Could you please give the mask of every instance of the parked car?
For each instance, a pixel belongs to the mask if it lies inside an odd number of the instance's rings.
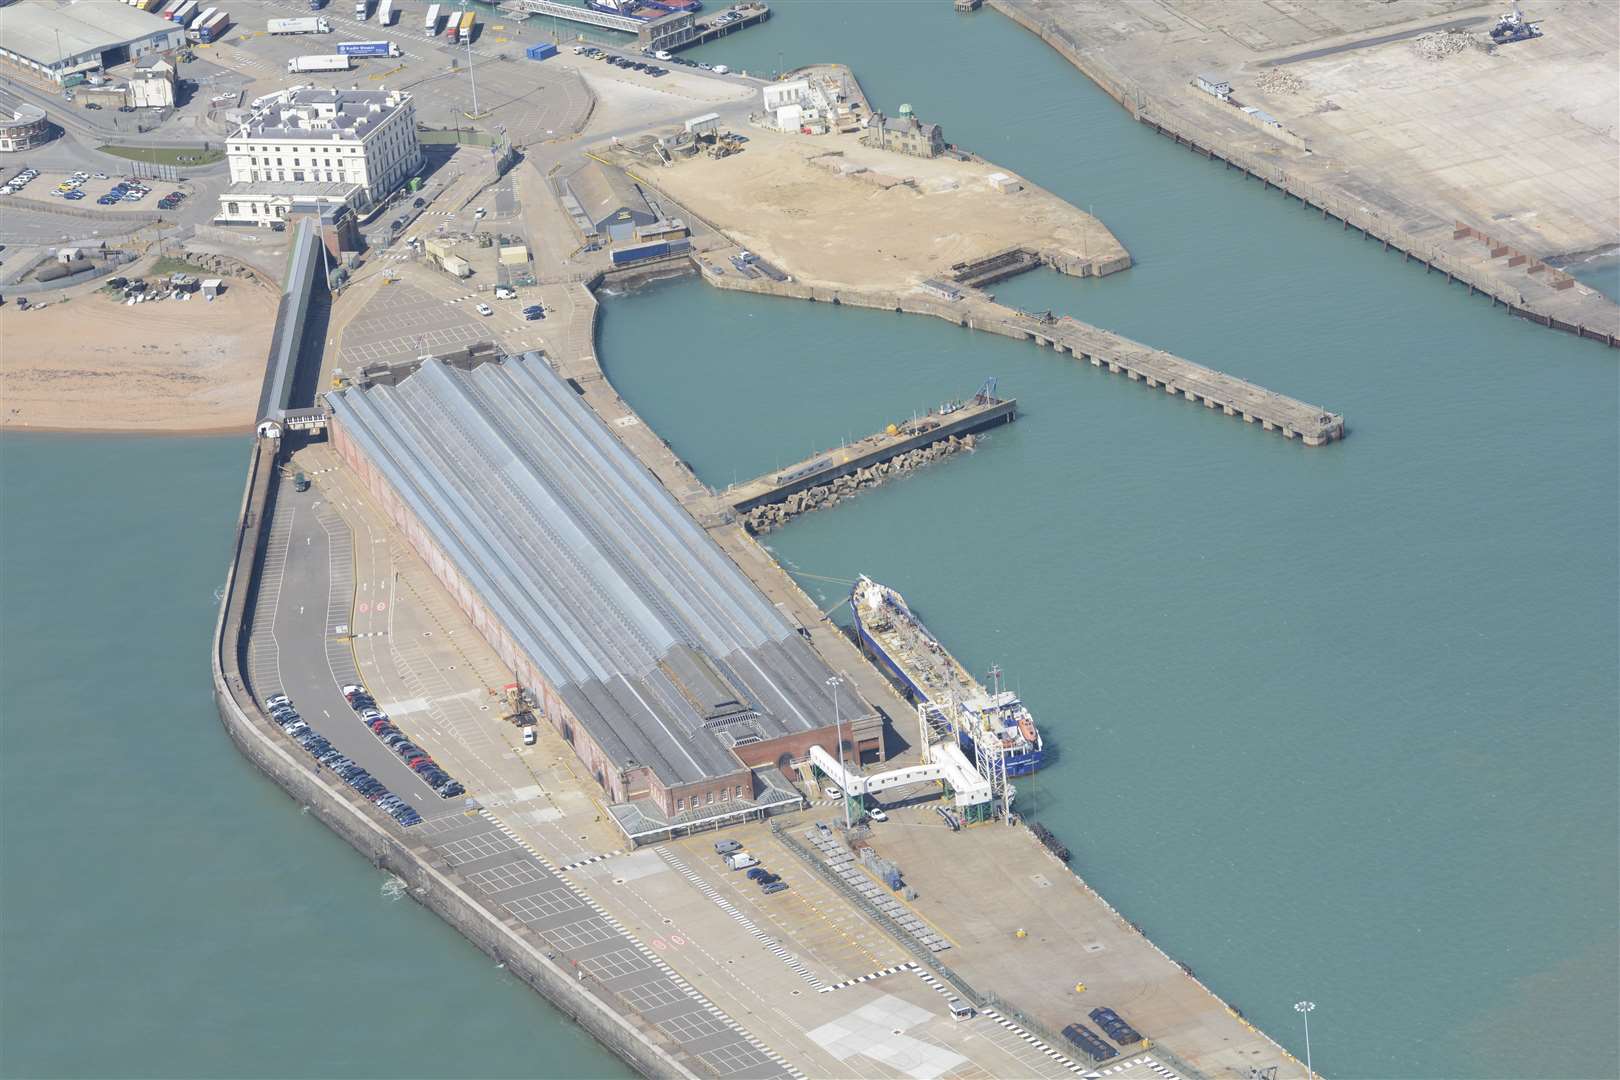
[[[732,839],[718,840],[713,844],[715,852],[719,855],[724,856],[732,853],[741,850],[743,845],[737,841]]]
[[[788,884],[781,881],[776,881],[762,887],[762,892],[766,895],[774,894],[788,889]]]
[[[479,315],[487,317],[493,315],[493,309],[488,303],[479,303],[475,309]]]
[[[873,821],[884,822],[888,821],[888,816],[882,807],[875,804],[867,808],[867,814]]]

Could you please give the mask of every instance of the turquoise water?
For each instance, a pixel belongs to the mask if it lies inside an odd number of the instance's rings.
[[[1612,352],[1516,322],[1140,128],[1046,47],[991,12],[962,18],[936,3],[777,3],[773,21],[696,54],[755,71],[831,58],[850,62],[880,106],[909,102],[957,141],[1096,211],[1133,251],[1135,269],[1097,283],[1034,275],[998,287],[1012,303],[1067,311],[1346,414],[1350,440],[1315,451],[1036,348],[914,317],[727,295],[684,281],[606,305],[601,352],[617,387],[712,485],[745,478],[998,377],[1023,413],[985,446],[769,536],[780,557],[813,574],[846,579],[863,570],[901,589],[974,670],[998,661],[1033,706],[1057,750],[1053,767],[1021,785],[1020,803],[1065,838],[1082,873],[1171,953],[1297,1052],[1303,1048],[1293,1001],[1314,998],[1313,1057],[1331,1076],[1616,1076],[1617,708],[1620,385]],[[243,441],[8,437],[0,438],[0,830],[0,1072],[7,1076],[612,1076],[621,1066],[427,912],[382,896],[383,878],[252,770],[220,731],[209,695],[206,651],[247,456]],[[702,326],[698,345],[670,346],[674,325]],[[963,77],[964,56],[1016,82]],[[831,606],[837,586],[805,580]]]
[[[778,556],[813,575],[847,579],[863,571],[900,588],[973,669],[1002,664],[1056,744],[1058,763],[1021,787],[1020,802],[1068,841],[1080,871],[1164,947],[1296,1052],[1304,1047],[1293,1001],[1313,998],[1312,1052],[1330,1076],[1619,1076],[1617,952],[1617,580],[1620,390],[1614,353],[1519,322],[1141,128],[1041,43],[993,14],[957,17],[943,4],[781,5],[770,25],[698,52],[704,59],[762,70],[830,58],[849,61],[881,107],[907,102],[957,140],[1097,213],[1133,251],[1136,267],[1098,283],[1035,274],[996,287],[1009,303],[1070,313],[1345,414],[1350,440],[1316,451],[1034,347],[920,318],[714,293],[689,280],[607,304],[600,350],[615,386],[710,484],[722,487],[975,387],[988,374],[1023,402],[1021,421],[992,435],[983,449],[771,534]],[[985,70],[1018,72],[1017,85],[998,86],[940,61],[970,49]],[[701,348],[670,348],[667,328],[703,326]],[[806,578],[810,592],[832,605],[839,587]]]
[[[211,698],[208,651],[248,456],[242,438],[150,439],[20,436],[0,435],[0,688],[0,912],[0,1074],[9,1077],[400,1077],[405,1076],[618,1077],[625,1067],[424,908],[383,896],[385,877],[280,792],[237,752],[220,726]]]

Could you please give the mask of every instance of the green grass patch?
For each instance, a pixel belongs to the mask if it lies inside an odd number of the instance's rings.
[[[219,276],[216,272],[179,258],[165,256],[158,259],[148,273],[157,276],[166,276],[176,273],[183,273],[199,277],[210,277]]]
[[[224,160],[224,150],[180,147],[123,146],[110,144],[99,147],[104,152],[131,160],[170,166],[204,165]]]

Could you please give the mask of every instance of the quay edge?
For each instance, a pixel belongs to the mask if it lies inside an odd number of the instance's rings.
[[[296,759],[272,738],[270,721],[246,692],[240,668],[248,599],[268,532],[279,447],[276,440],[260,438],[255,441],[211,653],[214,699],[222,725],[240,752],[278,786],[375,866],[405,881],[411,898],[431,910],[481,950],[519,978],[642,1076],[698,1080],[697,1075],[640,1029],[609,1008],[503,920],[479,905],[459,877],[434,865],[426,852],[392,836],[370,818],[355,797],[330,785],[309,763]]]

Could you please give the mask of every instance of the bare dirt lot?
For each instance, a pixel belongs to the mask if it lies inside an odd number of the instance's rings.
[[[0,311],[0,426],[11,429],[51,429],[197,433],[251,429],[278,301],[267,289],[229,281],[226,292],[211,303],[197,296],[185,302],[167,301],[128,306],[97,293],[50,303],[45,309],[20,312],[10,301]]]
[[[905,290],[925,279],[943,275],[953,263],[983,257],[1016,245],[1049,252],[1076,263],[1091,262],[1100,273],[1130,265],[1125,249],[1100,222],[1039,188],[1003,194],[989,185],[995,166],[946,158],[920,159],[860,145],[856,135],[798,136],[751,130],[745,151],[723,159],[695,157],[648,177],[680,202],[802,281],[835,287]],[[839,175],[837,168],[862,171]]]

